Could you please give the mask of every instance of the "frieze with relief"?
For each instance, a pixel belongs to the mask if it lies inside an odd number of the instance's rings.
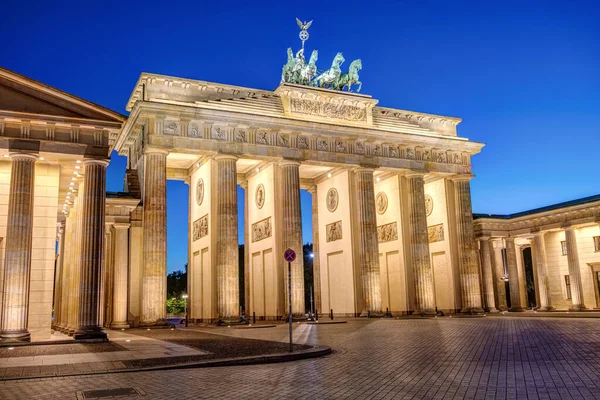
[[[308,149],[309,147],[309,141],[308,137],[304,136],[298,136],[297,143],[299,148],[304,149]]]
[[[226,140],[226,128],[218,126],[214,127],[213,126],[212,137],[213,139],[220,140]]]
[[[289,147],[289,135],[287,134],[281,134],[281,133],[277,135],[278,141],[278,146],[285,147]]]
[[[384,243],[392,241],[398,240],[397,225],[395,221],[391,223],[387,224],[377,227],[378,243]]]
[[[271,221],[271,217],[267,218],[257,222],[252,225],[252,242],[257,242],[267,238],[271,237],[272,231]]]
[[[235,133],[235,141],[240,142],[246,142],[247,140],[247,131],[244,129],[237,129]]]
[[[342,239],[342,221],[336,221],[336,222],[329,224],[326,225],[326,241],[329,242],[337,241]]]
[[[290,109],[291,113],[302,114],[335,119],[360,122],[367,122],[367,113],[365,108],[358,107],[350,105],[316,101],[308,99],[292,98],[290,100]]]
[[[180,131],[180,126],[178,122],[174,121],[170,121],[166,120],[168,121],[164,121],[163,130],[163,134],[165,135],[178,136]]]
[[[428,242],[431,243],[442,241],[444,241],[444,231],[443,224],[439,224],[428,227]]]
[[[208,214],[207,214],[193,222],[193,241],[196,241],[208,235]]]
[[[261,131],[260,131],[256,133],[256,143],[261,144],[268,144],[267,132]]]

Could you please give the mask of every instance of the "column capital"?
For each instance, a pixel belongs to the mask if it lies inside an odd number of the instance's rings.
[[[311,193],[309,194],[314,195],[317,191],[317,185],[313,185],[311,186],[310,186],[306,189],[308,193]]]
[[[103,158],[84,158],[83,163],[85,166],[90,165],[99,165],[108,166],[110,161],[110,160]]]
[[[144,146],[143,154],[161,154],[168,155],[169,153],[169,151],[168,150],[163,148],[150,146],[146,146],[145,148]]]
[[[281,167],[290,165],[291,166],[300,166],[301,163],[300,162],[296,160],[286,159],[281,159],[278,164],[281,166]]]
[[[129,229],[131,225],[130,223],[114,223],[113,225],[116,230],[127,229]]]
[[[12,160],[31,160],[35,161],[39,158],[37,154],[21,152],[11,152],[10,151],[9,156]]]
[[[355,173],[368,173],[372,174],[375,172],[376,168],[368,167],[362,167],[362,166],[354,170]]]
[[[460,181],[469,181],[476,176],[472,174],[459,174],[449,177],[448,179],[452,180],[453,182]]]
[[[405,177],[410,179],[413,178],[424,178],[428,171],[424,170],[411,170],[404,174]]]
[[[216,161],[225,160],[230,160],[237,161],[239,157],[238,157],[234,155],[222,153],[218,153],[214,158]]]
[[[479,241],[487,241],[491,239],[492,237],[489,235],[483,235],[479,237],[476,239]]]

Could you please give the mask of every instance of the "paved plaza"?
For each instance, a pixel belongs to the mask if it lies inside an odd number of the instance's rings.
[[[255,399],[278,398],[367,398],[378,399],[397,398],[434,399],[457,398],[587,398],[600,398],[600,320],[594,319],[484,317],[446,318],[431,319],[371,320],[349,320],[347,324],[331,325],[314,325],[296,324],[294,333],[295,339],[311,344],[326,344],[333,347],[334,353],[322,358],[277,364],[113,374],[0,382],[0,396],[4,399],[75,399],[80,391],[134,387],[146,393],[133,398],[157,399],[171,397],[179,399],[218,398],[250,398]],[[282,325],[274,328],[250,330],[221,330],[227,334],[273,340],[285,340],[287,327]]]

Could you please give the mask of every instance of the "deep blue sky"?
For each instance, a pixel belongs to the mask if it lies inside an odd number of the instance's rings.
[[[363,93],[370,94],[384,106],[461,117],[459,135],[488,144],[473,160],[472,198],[474,212],[511,213],[600,193],[599,165],[600,129],[600,13],[594,1],[483,1],[313,2],[304,0],[299,2],[202,2],[73,2],[11,2],[3,5],[0,33],[3,48],[0,65],[125,114],[124,106],[139,75],[143,71],[272,90],[279,83],[281,67],[286,59],[286,47],[299,47],[295,17],[314,21],[306,48],[319,50],[319,65],[322,70],[340,50],[347,60],[362,58]],[[187,260],[187,186],[180,182],[168,182],[168,270],[180,269]],[[108,190],[121,191],[125,164],[115,153],[108,174]],[[303,193],[304,239],[310,242],[310,196]]]

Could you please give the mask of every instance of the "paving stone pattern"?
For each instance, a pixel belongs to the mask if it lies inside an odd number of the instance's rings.
[[[24,381],[7,381],[0,384],[0,398],[5,399],[76,399],[76,391],[125,387],[139,387],[147,394],[144,399],[176,398],[181,399],[225,398],[256,399],[282,398],[305,399],[321,398],[378,399],[406,398],[419,399],[459,399],[464,398],[487,399],[501,398],[516,399],[600,398],[600,321],[595,319],[453,318],[360,321],[354,320],[342,325],[312,326],[307,340],[309,344],[326,344],[334,347],[334,354],[321,358],[280,364],[115,374],[87,377],[50,378]],[[285,326],[246,333],[255,337],[262,334],[271,337],[284,337]],[[247,332],[231,332],[236,335],[243,335]]]

